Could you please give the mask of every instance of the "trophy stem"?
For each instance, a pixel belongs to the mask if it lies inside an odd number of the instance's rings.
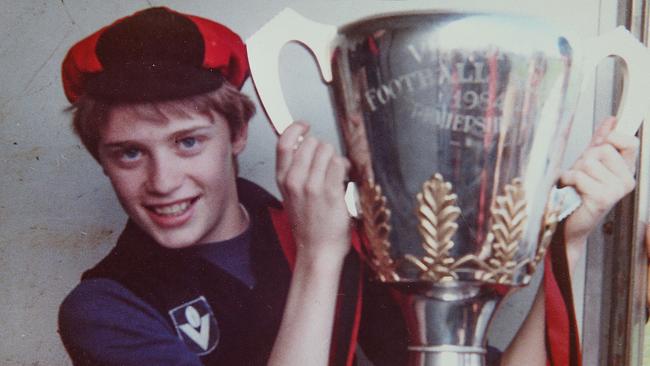
[[[502,296],[485,284],[455,283],[450,286],[424,284],[413,293],[413,287],[407,285],[406,297],[402,307],[409,331],[409,357],[408,366],[485,366],[486,344],[486,332],[497,305]]]
[[[421,351],[413,351],[409,357],[408,366],[429,366],[433,365],[468,366],[485,366],[485,349],[481,348],[446,346],[439,347],[430,347],[429,349]]]

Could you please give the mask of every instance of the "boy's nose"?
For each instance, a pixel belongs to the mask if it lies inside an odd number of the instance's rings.
[[[183,180],[182,165],[172,159],[162,157],[157,159],[153,159],[150,168],[147,187],[151,194],[162,195],[166,195],[172,193],[181,186]]]

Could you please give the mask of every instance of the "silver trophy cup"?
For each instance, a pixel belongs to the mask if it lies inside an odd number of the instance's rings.
[[[358,188],[358,204],[367,242],[368,261],[378,280],[394,286],[402,292],[404,316],[410,328],[410,365],[484,365],[485,333],[496,306],[509,288],[526,285],[542,259],[557,224],[562,201],[552,196],[584,73],[594,69],[599,60],[613,53],[625,59],[628,71],[627,95],[643,96],[649,83],[643,64],[648,62],[647,51],[621,28],[600,39],[581,41],[540,19],[505,15],[441,12],[384,15],[361,20],[338,29],[310,21],[287,9],[247,41],[252,75],[263,106],[279,133],[292,121],[283,99],[278,78],[278,50],[288,41],[297,40],[311,49],[319,62],[324,79],[330,86],[344,151],[352,164],[351,179]],[[633,133],[641,120],[644,104],[626,99],[619,114],[619,129]]]

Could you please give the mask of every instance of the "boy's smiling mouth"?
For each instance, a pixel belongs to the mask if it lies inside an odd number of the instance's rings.
[[[166,217],[173,217],[180,216],[189,210],[193,205],[200,197],[199,196],[188,199],[174,202],[174,203],[162,205],[145,205],[145,208],[152,213],[159,216]]]

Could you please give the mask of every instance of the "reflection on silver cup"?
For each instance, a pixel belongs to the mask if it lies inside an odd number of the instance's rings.
[[[382,281],[393,282],[423,281],[432,283],[473,282],[520,285],[527,282],[544,247],[537,245],[540,226],[554,227],[555,208],[545,209],[548,195],[554,183],[567,136],[571,114],[566,112],[575,102],[579,84],[570,82],[574,51],[566,38],[558,34],[548,34],[543,24],[529,24],[523,28],[512,20],[482,15],[437,14],[417,15],[379,18],[341,28],[333,60],[333,87],[337,113],[347,153],[353,165],[352,179],[360,185],[361,203],[373,266]],[[523,45],[501,35],[516,32],[525,39],[536,37],[543,40]]]
[[[342,142],[352,164],[351,179],[357,184],[370,265],[379,280],[395,286],[404,293],[403,311],[410,328],[410,365],[483,365],[486,327],[497,304],[509,287],[527,284],[544,254],[558,222],[559,203],[548,196],[556,182],[585,68],[583,59],[593,59],[586,48],[567,33],[540,19],[501,15],[445,12],[383,15],[355,22],[339,29],[315,28],[314,33],[329,43],[312,47],[331,86]],[[247,42],[253,78],[268,115],[274,123],[290,122],[290,117],[272,112],[283,100],[271,101],[268,96],[282,94],[269,88],[279,84],[276,71],[263,70],[261,63],[272,70],[278,64],[269,63],[269,44],[283,44],[292,37],[271,41],[257,34]],[[282,16],[276,23],[310,33],[308,25],[287,25],[295,15]]]

